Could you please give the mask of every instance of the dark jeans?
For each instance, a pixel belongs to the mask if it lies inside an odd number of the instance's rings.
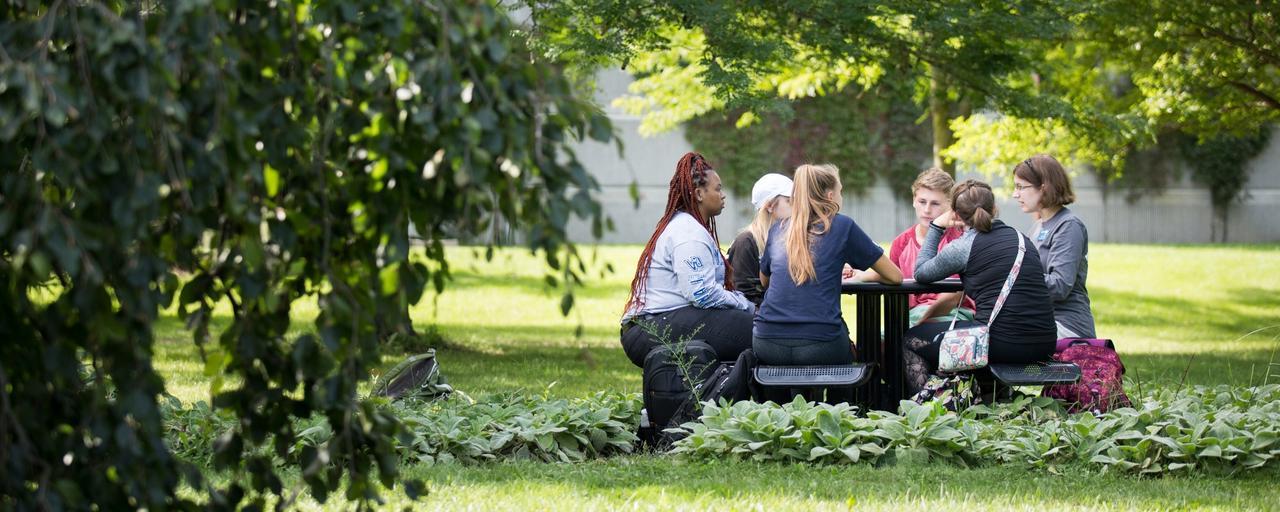
[[[908,390],[913,393],[919,390],[923,386],[929,375],[937,372],[940,347],[940,341],[934,339],[940,334],[948,330],[951,322],[925,322],[909,329],[904,336],[904,356]],[[1055,350],[1056,342],[1052,333],[1046,333],[1043,343],[1008,343],[995,338],[990,339],[988,358],[990,363],[1024,363],[1041,362],[1050,360]],[[982,321],[956,321],[955,328],[985,325]]]
[[[753,337],[753,350],[761,363],[772,365],[830,365],[849,364],[853,362],[853,355],[850,342],[846,336],[829,340],[805,340],[786,338]]]
[[[646,322],[655,328],[658,334],[670,328],[667,342],[676,343],[683,338],[703,340],[715,350],[719,359],[723,361],[734,361],[745,350],[751,347],[753,317],[751,313],[741,310],[717,309],[705,309],[690,306],[666,312],[650,315],[642,315],[623,325],[621,329],[621,343],[627,356],[636,366],[643,367],[644,359],[652,349],[661,346],[662,342],[636,322]]]

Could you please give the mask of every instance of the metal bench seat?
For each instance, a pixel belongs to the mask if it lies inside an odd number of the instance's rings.
[[[754,370],[755,380],[762,385],[769,387],[796,387],[857,386],[862,384],[870,378],[872,372],[869,364],[852,364],[848,365],[799,366],[757,366]]]
[[[807,400],[831,403],[852,402],[862,402],[865,398],[859,399],[855,389],[869,381],[872,375],[873,364],[856,363],[846,365],[782,366],[757,365],[753,370],[754,381],[758,387],[753,393],[756,399],[763,401],[767,400],[782,403],[790,400],[799,395]]]
[[[1068,384],[1077,382],[1082,376],[1080,368],[1072,363],[1054,361],[1041,363],[1019,364],[990,364],[989,368],[993,376],[1001,382],[1009,386],[1028,386],[1039,385]]]

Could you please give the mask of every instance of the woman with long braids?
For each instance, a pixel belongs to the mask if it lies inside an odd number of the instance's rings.
[[[680,159],[670,183],[666,208],[639,259],[622,319],[621,343],[628,358],[635,364],[642,367],[646,355],[661,343],[651,332],[661,332],[669,328],[670,342],[692,334],[714,347],[720,360],[735,360],[744,349],[750,348],[752,319],[756,307],[739,292],[733,291],[732,271],[720,249],[714,218],[722,212],[725,202],[720,177],[701,154],[689,152]]]
[[[977,303],[974,321],[955,321],[955,328],[989,324],[989,363],[1030,363],[1050,360],[1056,344],[1056,329],[1052,313],[1053,309],[1039,256],[1025,236],[996,218],[993,192],[987,184],[973,180],[967,180],[954,187],[951,198],[952,209],[931,221],[928,232],[915,261],[914,276],[919,283],[932,283],[958,273],[962,281],[965,295]],[[926,322],[909,329],[903,336],[907,386],[912,394],[918,393],[938,367],[940,340],[939,335],[950,327],[949,322]],[[962,236],[939,249],[945,230],[956,226],[965,230]],[[1016,275],[1002,305],[998,300],[1010,275]],[[1019,252],[1024,253],[1020,265],[1014,268]]]
[[[902,273],[850,217],[838,214],[841,204],[841,185],[836,166],[829,165],[801,165],[795,172],[791,217],[776,224],[771,229],[760,262],[761,281],[765,289],[763,301],[754,323],[753,350],[761,363],[780,365],[821,365],[850,363],[853,359],[847,328],[842,316],[840,300],[843,267],[847,264],[858,270],[875,269],[881,282],[896,284],[902,283]]]

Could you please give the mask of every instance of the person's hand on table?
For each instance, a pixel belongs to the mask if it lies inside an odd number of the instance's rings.
[[[842,280],[848,280],[854,277],[858,274],[858,271],[852,268],[849,264],[845,264],[842,270]]]

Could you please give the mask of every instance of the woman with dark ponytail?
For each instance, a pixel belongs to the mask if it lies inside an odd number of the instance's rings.
[[[650,331],[662,332],[668,330],[671,342],[693,334],[713,347],[721,360],[735,360],[741,352],[751,346],[752,317],[756,307],[739,292],[733,291],[732,270],[721,252],[714,218],[724,209],[725,199],[719,175],[701,154],[689,152],[680,159],[670,183],[666,209],[641,254],[621,323],[621,343],[628,358],[638,366],[643,366],[645,356],[661,343]]]
[[[973,299],[977,307],[974,321],[956,321],[955,328],[987,324],[1019,252],[1019,238],[1023,238],[1024,248],[1035,247],[1021,233],[997,219],[993,192],[987,184],[967,179],[952,190],[952,210],[932,221],[915,263],[914,277],[920,283],[934,282],[955,274],[960,274],[966,296]],[[1018,274],[995,320],[990,326],[989,362],[994,363],[1028,363],[1048,360],[1054,351],[1057,338],[1053,310],[1040,260],[1036,251],[1028,249],[1024,254]],[[907,384],[911,394],[920,391],[937,368],[940,334],[949,328],[949,322],[922,323],[908,330],[904,337]],[[939,250],[938,246],[946,229],[954,226],[965,229],[964,235]]]

